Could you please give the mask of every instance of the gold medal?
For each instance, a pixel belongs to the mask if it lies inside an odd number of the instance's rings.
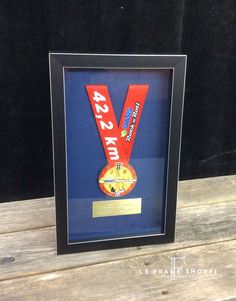
[[[101,172],[99,176],[99,185],[101,190],[106,194],[113,197],[119,197],[127,195],[135,186],[137,181],[137,176],[135,171],[133,167],[130,165],[126,163],[115,163],[115,164],[111,166],[109,165],[105,166],[105,167]]]

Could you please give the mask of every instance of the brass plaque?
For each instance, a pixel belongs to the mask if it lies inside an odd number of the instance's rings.
[[[141,207],[142,199],[140,198],[133,198],[129,199],[112,200],[100,201],[94,201],[93,204],[92,213],[94,218],[96,217],[117,216],[122,215],[141,214]]]

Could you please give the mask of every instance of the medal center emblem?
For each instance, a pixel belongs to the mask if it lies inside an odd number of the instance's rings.
[[[137,177],[136,173],[134,169],[131,165],[123,163],[117,163],[112,166],[107,165],[102,171],[99,176],[99,185],[101,190],[106,194],[110,196],[117,197],[124,196],[128,194],[135,186],[137,181]]]

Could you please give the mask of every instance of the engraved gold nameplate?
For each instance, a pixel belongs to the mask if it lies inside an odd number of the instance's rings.
[[[93,209],[92,215],[93,213],[93,218],[99,217],[114,216],[124,215],[141,214],[141,210],[142,200],[141,198],[133,198],[129,199],[112,200],[100,201],[94,201],[93,204]]]

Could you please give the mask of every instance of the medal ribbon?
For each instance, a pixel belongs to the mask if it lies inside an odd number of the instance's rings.
[[[149,87],[148,85],[129,85],[129,86],[125,102],[123,108],[119,126],[118,125],[112,104],[107,85],[86,85],[87,91],[96,122],[100,136],[107,160],[109,165],[120,162],[128,163],[130,159],[131,154],[141,115]]]

